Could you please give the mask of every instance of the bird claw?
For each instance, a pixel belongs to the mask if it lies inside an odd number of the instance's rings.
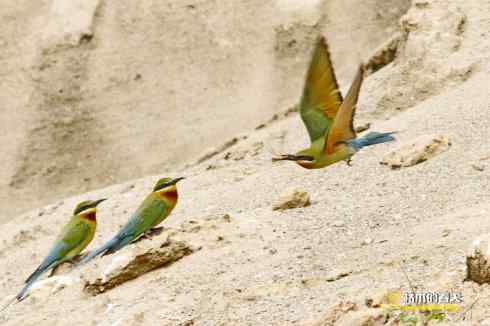
[[[350,159],[346,160],[346,162],[347,166],[352,167],[352,162],[351,164],[352,160]]]
[[[163,226],[159,227],[156,227],[149,230],[145,232],[145,235],[151,238],[151,237],[159,235],[163,232],[164,228]]]
[[[70,269],[74,267],[71,266],[77,265],[81,260],[83,258],[87,255],[85,254],[79,254],[71,259],[67,260],[51,269],[49,276],[48,274],[48,278],[49,278],[58,274],[58,270],[64,265],[69,265],[72,267],[69,267]]]
[[[52,277],[52,276],[56,275],[58,269],[60,265],[58,265],[51,269],[50,274],[49,272],[48,278]]]
[[[135,241],[134,242],[140,241],[144,239],[150,239],[161,234],[163,232],[164,228],[162,225],[161,227],[157,227],[150,229],[143,233],[144,234]]]

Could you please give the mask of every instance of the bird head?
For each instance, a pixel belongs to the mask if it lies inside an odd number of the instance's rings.
[[[182,177],[174,178],[170,178],[166,177],[165,178],[161,178],[155,185],[153,189],[153,192],[159,191],[169,187],[175,186],[179,181],[185,179]]]
[[[97,205],[106,200],[106,198],[102,198],[104,199],[94,200],[96,201],[89,200],[80,202],[76,207],[74,211],[74,215],[87,214],[85,213],[95,212],[95,209]]]

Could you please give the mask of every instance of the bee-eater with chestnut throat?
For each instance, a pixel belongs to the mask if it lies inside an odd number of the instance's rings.
[[[321,37],[316,44],[307,74],[300,106],[300,115],[309,134],[311,143],[310,147],[295,154],[287,154],[274,157],[272,161],[290,160],[307,169],[315,169],[322,168],[340,161],[346,161],[349,165],[351,157],[363,147],[395,140],[391,133],[385,133],[371,132],[364,136],[357,138],[353,123],[357,102],[364,76],[364,65],[360,65],[354,80],[345,98],[341,94],[336,79],[325,38]]]
[[[82,251],[92,240],[94,236],[96,228],[96,205],[107,199],[101,199],[94,201],[83,201],[77,205],[69,222],[65,225],[57,239],[53,245],[47,256],[38,267],[27,279],[24,288],[17,294],[16,299],[20,301],[25,298],[27,292],[36,280],[45,272],[55,267],[64,262],[70,261]]]
[[[144,200],[127,222],[114,237],[99,248],[91,253],[82,260],[80,264],[84,264],[101,254],[110,254],[115,252],[137,239],[146,232],[160,224],[164,219],[168,217],[171,212],[176,205],[178,200],[178,196],[176,183],[185,178],[162,178],[157,182],[152,191]]]

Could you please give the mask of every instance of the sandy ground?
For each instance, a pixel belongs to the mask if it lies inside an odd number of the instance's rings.
[[[408,289],[407,274],[411,284],[419,289],[461,291],[464,295],[463,307],[471,313],[451,316],[450,325],[480,325],[489,320],[490,287],[464,281],[465,251],[476,236],[490,232],[490,165],[477,170],[472,166],[490,155],[489,107],[488,86],[490,79],[490,3],[458,0],[417,0],[400,23],[401,43],[395,61],[367,78],[361,96],[356,124],[371,123],[371,129],[379,131],[397,130],[400,144],[427,134],[442,134],[452,142],[451,148],[433,159],[412,167],[394,170],[379,164],[385,154],[398,145],[393,143],[368,148],[356,155],[351,168],[342,163],[317,171],[307,171],[287,162],[273,165],[270,161],[272,151],[294,151],[306,145],[307,137],[297,113],[268,124],[259,130],[248,133],[233,146],[197,165],[171,170],[171,175],[188,177],[179,186],[181,197],[178,207],[164,225],[175,229],[185,222],[230,215],[232,223],[201,233],[204,248],[169,266],[152,272],[95,297],[83,293],[78,285],[68,287],[53,295],[33,297],[9,308],[0,318],[4,325],[63,325],[75,323],[89,325],[303,325],[321,318],[330,306],[342,301],[364,302],[365,298],[396,288]],[[0,284],[1,294],[14,293],[48,250],[51,241],[77,201],[87,198],[110,197],[99,209],[99,228],[91,249],[100,244],[122,224],[159,176],[151,176],[69,198],[22,215],[0,227],[0,266],[5,275]],[[312,198],[312,206],[280,212],[272,210],[272,204],[284,190],[291,187],[306,190]]]
[[[199,155],[209,147],[219,145],[231,137],[249,131],[272,116],[295,104],[299,95],[311,44],[319,31],[329,34],[340,79],[351,78],[351,62],[359,60],[360,54],[370,52],[392,34],[399,18],[407,10],[408,0],[391,0],[386,2],[353,0],[334,3],[330,1],[216,1],[116,1],[9,1],[0,8],[0,16],[5,26],[0,33],[0,118],[0,149],[3,165],[0,175],[0,221],[8,220],[22,212],[80,193],[144,176],[173,170]]]

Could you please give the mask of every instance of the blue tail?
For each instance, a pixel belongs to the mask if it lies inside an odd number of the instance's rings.
[[[364,147],[368,146],[387,142],[394,141],[395,139],[392,135],[397,132],[380,133],[378,132],[371,132],[367,134],[360,138],[355,139],[349,142],[356,150],[359,150]]]
[[[112,253],[120,249],[128,244],[132,241],[132,237],[126,237],[122,238],[118,235],[116,235],[116,236],[97,249],[88,254],[79,264],[80,265],[86,264],[88,262],[99,255],[105,253]]]
[[[25,297],[27,292],[30,288],[32,285],[42,273],[40,273],[36,275],[29,280],[22,289],[16,296],[17,301],[22,301]]]
[[[48,256],[34,272],[27,278],[26,283],[26,284],[22,289],[16,296],[16,300],[20,301],[24,299],[27,292],[30,288],[43,273],[48,270],[54,267],[60,263],[60,260],[56,259],[54,260],[49,258],[52,258]]]

